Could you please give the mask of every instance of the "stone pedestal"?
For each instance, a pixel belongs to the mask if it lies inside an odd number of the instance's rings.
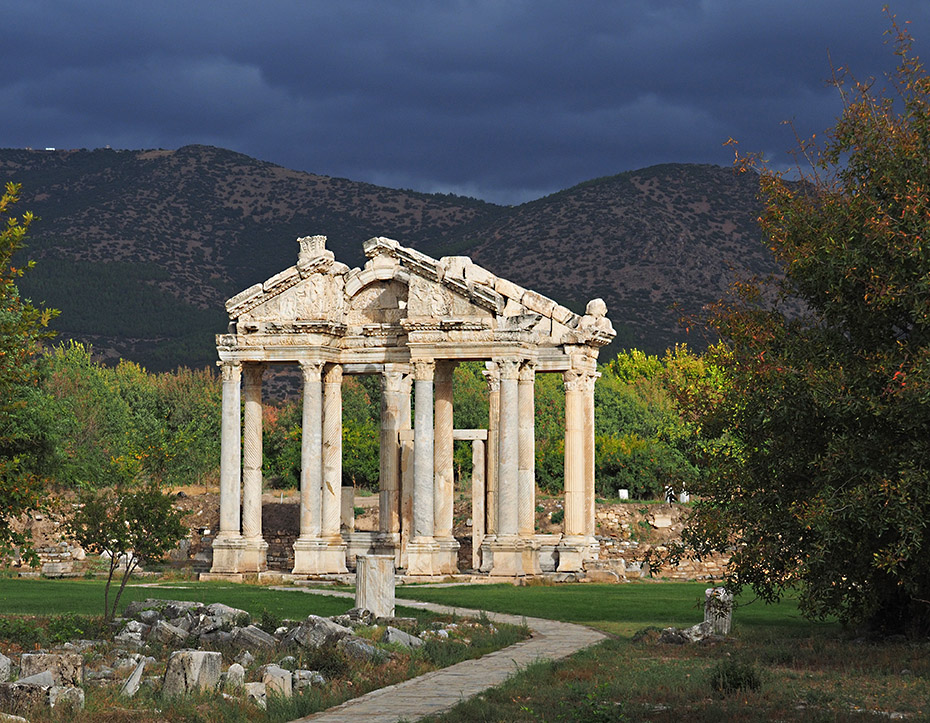
[[[586,556],[587,546],[587,541],[585,537],[580,535],[573,536],[564,536],[558,546],[559,562],[557,572],[577,572],[582,570],[583,562]]]
[[[326,542],[318,538],[302,539],[298,538],[293,544],[294,556],[294,567],[291,574],[298,575],[316,575],[332,569],[334,565],[338,565],[338,558],[333,560],[335,556]],[[344,565],[344,553],[341,559]]]
[[[407,544],[407,574],[416,575],[433,576],[443,574],[440,559],[440,547],[432,537],[427,538],[415,538]]]
[[[488,545],[491,555],[491,566],[489,572],[490,576],[512,577],[528,574],[524,566],[524,540],[514,535],[510,536],[498,536]]]
[[[357,557],[356,570],[356,588],[355,607],[370,610],[376,617],[393,617],[395,613],[395,594],[394,559],[393,555],[361,555]]]
[[[245,550],[245,540],[240,536],[222,538],[218,536],[212,543],[213,560],[210,572],[214,574],[226,575],[240,573],[242,569],[242,557]]]

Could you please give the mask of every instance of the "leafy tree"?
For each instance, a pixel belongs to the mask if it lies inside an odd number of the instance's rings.
[[[8,550],[12,545],[27,545],[29,539],[11,529],[12,518],[39,505],[44,479],[52,468],[54,459],[54,416],[50,412],[49,401],[40,384],[44,371],[40,361],[39,340],[50,335],[46,328],[56,312],[39,308],[20,296],[16,281],[33,265],[30,261],[25,268],[12,265],[12,257],[23,245],[26,232],[33,220],[32,214],[26,211],[21,219],[9,215],[10,208],[19,200],[19,184],[8,183],[0,199],[0,329],[0,551]]]
[[[85,549],[106,554],[109,560],[107,581],[104,594],[104,618],[110,621],[115,616],[120,598],[131,575],[140,563],[157,562],[184,537],[186,530],[182,522],[184,512],[173,507],[172,498],[151,482],[133,488],[128,484],[139,473],[139,464],[128,461],[119,467],[124,479],[115,487],[86,492],[80,498],[81,504],[73,516],[68,528],[75,539]],[[121,568],[122,572],[118,589],[110,605],[111,585]]]
[[[700,552],[730,549],[729,585],[735,589],[748,584],[765,600],[776,600],[788,589],[799,589],[804,612],[816,618],[836,614],[844,621],[888,631],[930,631],[930,241],[930,78],[912,50],[911,37],[891,20],[899,64],[887,91],[838,73],[835,82],[843,101],[843,112],[824,142],[801,144],[800,152],[812,165],[798,184],[767,168],[758,157],[742,158],[739,169],[759,172],[764,209],[760,222],[766,239],[785,270],[782,278],[737,286],[737,295],[714,306],[709,324],[723,340],[708,355],[726,379],[718,399],[707,399],[700,418],[704,433],[718,441],[704,449],[710,472],[694,491],[701,495],[688,539]],[[805,303],[801,315],[788,313],[792,297]]]

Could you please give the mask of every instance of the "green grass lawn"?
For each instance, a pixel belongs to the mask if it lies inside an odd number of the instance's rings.
[[[198,601],[206,604],[219,602],[247,611],[255,618],[264,610],[280,618],[299,620],[310,614],[325,616],[342,614],[355,605],[352,599],[306,594],[298,590],[283,592],[260,586],[214,582],[192,582],[153,587],[131,584],[127,586],[120,600],[120,612],[132,601],[150,598]],[[0,614],[55,615],[70,613],[82,615],[102,615],[105,582],[98,580],[69,579],[64,580],[0,578]],[[111,596],[115,594],[115,585],[111,590]]]
[[[397,598],[409,598],[451,605],[580,623],[617,635],[630,636],[645,627],[687,627],[703,620],[703,611],[705,583],[644,582],[623,584],[594,584],[515,587],[509,584],[479,585],[438,588],[397,587]],[[749,630],[772,628],[810,630],[813,625],[801,617],[795,601],[788,599],[777,605],[766,605],[745,595],[737,601],[739,605],[734,618],[737,628]],[[833,629],[835,625],[825,624],[815,627]]]

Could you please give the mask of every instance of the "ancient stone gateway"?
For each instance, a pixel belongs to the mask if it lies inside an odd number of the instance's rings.
[[[231,298],[225,305],[231,321],[229,333],[216,336],[223,381],[220,519],[211,573],[224,576],[265,571],[267,546],[261,532],[262,441],[261,388],[263,369],[270,364],[300,364],[303,378],[303,396],[299,536],[294,545],[294,575],[345,573],[349,535],[340,533],[341,479],[341,385],[344,374],[377,374],[381,376],[380,520],[367,553],[394,555],[397,566],[413,576],[455,573],[458,544],[453,536],[453,437],[471,439],[479,448],[474,457],[484,463],[483,484],[475,485],[481,513],[480,567],[492,575],[513,576],[540,572],[539,544],[534,533],[534,378],[537,373],[562,373],[566,396],[564,532],[554,545],[558,571],[575,571],[598,551],[594,536],[594,388],[598,350],[615,336],[602,300],[592,300],[583,317],[545,297],[495,276],[466,257],[433,258],[385,238],[372,238],[363,245],[369,260],[360,270],[335,261],[322,236],[301,238],[297,264]],[[485,361],[491,408],[487,434],[453,431],[452,370],[459,361]],[[411,387],[414,417],[411,424]]]

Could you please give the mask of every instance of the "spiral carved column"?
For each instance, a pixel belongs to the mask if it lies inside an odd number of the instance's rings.
[[[525,362],[519,370],[518,403],[518,533],[522,547],[524,571],[530,574],[541,574],[535,540],[535,396],[534,392],[535,376],[535,363]]]
[[[520,361],[515,359],[496,360],[500,370],[500,400],[497,491],[498,495],[497,534],[492,546],[493,556],[491,574],[511,576],[525,574],[518,534],[519,437],[519,375]]]
[[[559,548],[559,571],[580,571],[586,542],[585,533],[585,478],[583,372],[571,369],[563,374],[565,393],[564,507],[563,538]]]
[[[345,557],[345,547],[340,532],[341,509],[342,463],[342,403],[341,390],[343,374],[341,364],[326,365],[323,380],[323,407],[322,440],[323,478],[321,497],[321,537],[326,545],[326,553],[321,561],[327,572],[346,572]]]
[[[413,471],[414,479],[413,502],[413,537],[407,546],[408,573],[415,575],[429,575],[438,574],[439,568],[436,558],[438,550],[434,537],[434,419],[433,384],[435,363],[431,360],[415,360],[414,365],[415,374],[414,389],[414,452]]]
[[[213,545],[213,561],[210,574],[225,575],[236,575],[240,573],[240,559],[244,545],[240,529],[241,459],[241,442],[240,438],[241,422],[240,398],[241,364],[237,361],[224,361],[219,363],[222,375],[221,446],[220,475],[220,511],[219,530]]]
[[[434,539],[440,548],[439,573],[450,574],[457,572],[457,551],[459,546],[453,535],[453,503],[454,499],[453,442],[453,373],[455,362],[437,362],[435,369],[434,456]]]

